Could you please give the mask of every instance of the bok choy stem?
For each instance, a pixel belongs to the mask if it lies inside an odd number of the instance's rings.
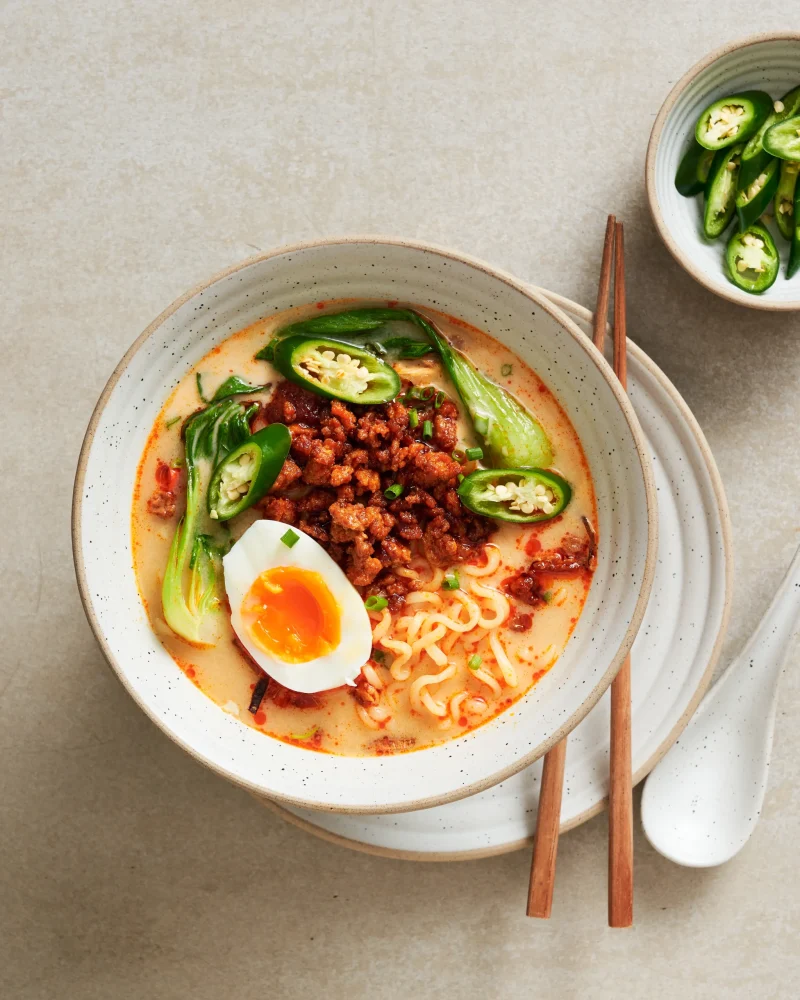
[[[186,510],[176,530],[170,547],[162,585],[162,604],[165,621],[177,635],[193,644],[207,644],[203,627],[209,615],[217,606],[218,555],[212,536],[198,531],[203,495],[207,485],[204,481],[222,457],[244,442],[250,435],[249,420],[256,407],[246,409],[242,404],[227,398],[207,407],[190,418],[185,427],[185,462],[187,475]]]

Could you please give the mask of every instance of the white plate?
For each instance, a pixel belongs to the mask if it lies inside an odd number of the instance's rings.
[[[713,673],[726,628],[732,588],[731,532],[724,490],[706,440],[685,402],[660,369],[634,343],[629,343],[629,393],[649,443],[656,477],[660,526],[656,578],[646,616],[632,651],[633,765],[635,782],[642,780],[675,741],[700,702]],[[396,815],[365,816],[321,813],[265,802],[289,821],[317,835],[362,851],[415,860],[454,860],[487,856],[520,848],[530,841],[534,829],[542,761],[490,789],[448,805]],[[603,810],[607,791],[609,714],[606,696],[569,737],[561,830],[571,829]],[[547,291],[545,295],[566,311],[588,332],[591,320],[589,310]]]

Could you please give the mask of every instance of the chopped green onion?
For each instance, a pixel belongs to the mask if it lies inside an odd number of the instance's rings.
[[[513,364],[502,364],[500,371],[501,375],[506,377],[511,375],[513,370]]]
[[[375,595],[370,595],[365,601],[365,607],[369,610],[379,611],[385,609],[388,605],[388,600],[386,597]]]
[[[553,599],[553,592],[548,590],[543,593],[542,597],[546,604],[550,604]]]
[[[481,665],[482,661],[482,657],[477,654],[473,654],[470,658],[467,663],[468,668],[471,670],[477,670]]]
[[[291,549],[296,544],[299,539],[299,536],[293,529],[289,528],[281,537],[281,542]]]
[[[462,465],[466,458],[465,452],[461,449],[455,449],[451,454],[452,459]]]
[[[201,373],[197,372],[196,375],[196,383],[198,394],[200,399],[205,405],[212,401],[208,399],[204,396],[202,385],[202,378]]]
[[[423,430],[422,435],[423,439],[431,439],[433,435],[433,423],[429,420],[425,420],[423,424]]]
[[[169,429],[181,420],[181,416],[179,415],[165,421],[165,428]]]
[[[290,739],[301,741],[306,741],[313,738],[320,727],[314,724],[310,729],[303,733],[297,733],[289,734]]]
[[[453,571],[446,574],[442,583],[442,589],[449,590],[455,590],[460,589],[460,581],[457,572]]]
[[[464,481],[465,477],[462,473],[458,473],[457,480],[460,485],[463,481]]]
[[[386,658],[386,654],[384,651],[377,649],[373,649],[371,655],[372,659],[381,664],[385,662]]]
[[[470,461],[483,459],[483,449],[480,447],[472,447],[466,449],[465,454],[466,459]]]
[[[436,392],[435,388],[432,386],[426,386],[419,390],[419,396],[417,397],[423,401],[428,402],[435,396]]]
[[[384,492],[384,496],[388,499],[396,499],[403,493],[404,487],[400,484],[396,483],[388,487]]]
[[[419,415],[417,410],[413,408],[409,412],[409,425],[412,429],[417,427],[419,423]]]
[[[439,391],[436,395],[434,401],[434,407],[439,410],[446,397],[444,391]]]

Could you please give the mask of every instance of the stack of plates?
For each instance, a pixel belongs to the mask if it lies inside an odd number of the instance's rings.
[[[632,652],[633,763],[634,781],[641,781],[673,744],[696,709],[710,681],[724,637],[732,591],[731,531],[724,492],[710,449],[688,406],[660,369],[629,340],[628,391],[650,446],[658,494],[659,522],[658,562],[651,600]],[[391,815],[328,814],[261,800],[290,822],[325,839],[371,853],[414,860],[456,860],[489,856],[521,848],[533,839],[541,769],[541,761],[482,793],[439,807]],[[609,741],[609,711],[607,695],[569,737],[562,814],[562,832],[579,825],[603,810],[607,793]],[[553,293],[537,289],[589,333],[590,311]]]

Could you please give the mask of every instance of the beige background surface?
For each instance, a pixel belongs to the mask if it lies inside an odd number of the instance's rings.
[[[652,118],[673,82],[707,50],[750,31],[800,27],[785,5],[662,3],[553,4],[462,0],[209,2],[5,0],[0,7],[0,212],[3,525],[0,684],[0,996],[7,998],[273,998],[438,996],[597,998],[788,997],[797,995],[800,698],[796,669],[785,677],[766,812],[752,843],[722,870],[694,873],[656,856],[637,831],[636,928],[614,933],[605,927],[605,817],[594,820],[562,841],[554,917],[548,924],[525,920],[528,852],[478,862],[421,866],[361,856],[296,831],[180,752],[140,714],[105,665],[82,614],[70,562],[69,501],[80,440],[97,395],[124,349],[157,313],[188,286],[253,251],[304,238],[368,231],[425,238],[474,253],[548,288],[591,303],[606,212],[624,218],[629,242],[630,332],[684,392],[714,448],[731,501],[738,572],[726,661],[755,625],[798,541],[800,318],[752,313],[716,299],[687,277],[657,240],[644,203],[643,158]]]

